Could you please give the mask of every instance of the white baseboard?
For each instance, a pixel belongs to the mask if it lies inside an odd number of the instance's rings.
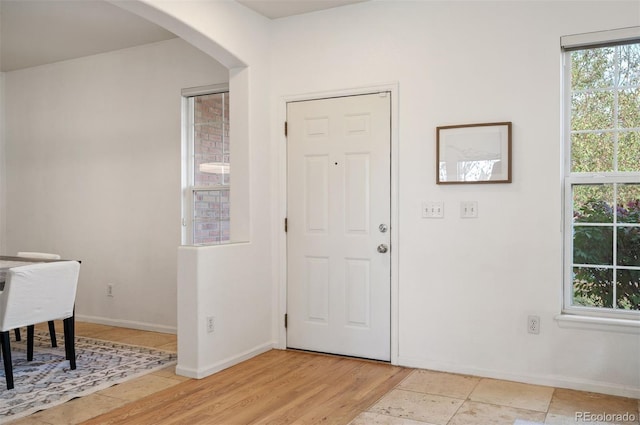
[[[424,359],[401,357],[398,358],[398,365],[408,367],[444,372],[476,376],[524,383],[545,386],[591,392],[631,398],[640,398],[640,388],[629,387],[608,382],[604,382],[565,376],[551,375],[537,375],[517,374],[507,373],[503,371],[478,368],[467,366],[462,366],[436,362],[431,362]]]
[[[164,333],[175,334],[177,333],[177,327],[168,326],[149,323],[125,320],[121,320],[101,317],[94,316],[78,315],[78,313],[75,317],[77,321],[120,327]]]
[[[263,353],[275,348],[275,343],[268,343],[253,348],[237,355],[225,359],[203,368],[196,369],[185,367],[180,364],[180,356],[178,352],[178,364],[176,367],[176,374],[179,375],[197,379],[201,379],[211,375],[249,359]]]

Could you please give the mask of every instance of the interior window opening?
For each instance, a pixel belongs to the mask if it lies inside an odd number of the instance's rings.
[[[183,206],[183,244],[204,245],[228,243],[230,239],[231,204],[230,200],[231,184],[231,163],[229,129],[229,92],[227,87],[219,86],[201,90],[195,93],[183,93],[185,150],[183,180],[185,178]]]

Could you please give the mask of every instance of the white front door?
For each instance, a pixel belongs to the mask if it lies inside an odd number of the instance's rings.
[[[287,213],[288,221],[287,244],[287,347],[390,361],[390,296],[391,274],[390,200],[391,92],[287,103],[288,135],[287,140],[288,174]]]

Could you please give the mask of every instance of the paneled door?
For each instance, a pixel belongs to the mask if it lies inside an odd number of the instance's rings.
[[[287,224],[287,346],[292,348],[390,361],[390,293],[391,275],[390,236],[391,92],[287,103],[287,158],[288,165]]]

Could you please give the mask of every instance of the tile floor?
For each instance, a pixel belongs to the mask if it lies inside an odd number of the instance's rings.
[[[541,424],[564,425],[586,423],[601,425],[622,424],[640,425],[639,418],[640,400],[562,389],[422,370],[415,370],[401,383],[352,421],[350,425],[512,425],[518,420],[517,425],[530,425]],[[13,422],[10,425],[56,425],[77,424],[126,404],[132,401],[177,384],[188,378],[177,376],[172,366],[165,369],[60,405]],[[170,351],[177,351],[176,335],[172,335],[77,322],[76,329],[78,335],[158,348]],[[601,420],[597,415],[609,415],[609,419],[619,414],[623,419],[625,414],[634,420]],[[585,412],[583,419],[575,416],[581,412]]]
[[[639,424],[640,400],[541,386],[422,370],[416,370],[400,384],[354,420],[351,425],[509,425],[516,423],[522,425],[545,424],[563,425],[585,423],[604,425],[615,424]]]

